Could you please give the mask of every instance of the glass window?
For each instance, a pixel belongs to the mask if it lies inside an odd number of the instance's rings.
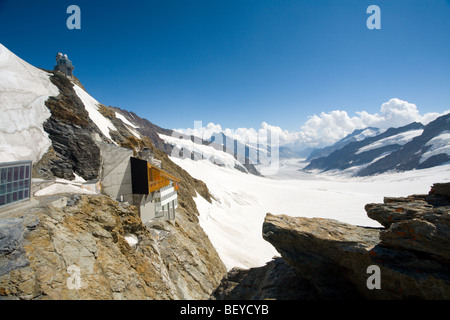
[[[19,179],[22,180],[24,179],[25,170],[25,166],[20,166],[19,169]]]
[[[31,163],[8,163],[3,166],[0,163],[0,205],[3,205],[29,198],[30,196],[30,189],[31,167]]]
[[[1,169],[0,178],[0,183],[5,183],[7,180],[7,173],[8,169],[7,168],[3,168]]]
[[[14,181],[20,180],[19,179],[19,175],[20,167],[14,167]]]

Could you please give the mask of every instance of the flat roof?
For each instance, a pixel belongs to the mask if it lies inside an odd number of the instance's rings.
[[[0,162],[0,167],[4,167],[15,166],[19,165],[32,164],[32,161],[30,160],[24,160],[26,161],[22,161],[6,162]]]

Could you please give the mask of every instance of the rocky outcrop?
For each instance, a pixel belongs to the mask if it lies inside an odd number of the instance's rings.
[[[30,264],[23,247],[26,235],[32,230],[34,230],[39,223],[39,219],[30,215],[26,215],[18,218],[9,218],[0,220],[0,276],[7,274],[13,270],[25,267]]]
[[[366,209],[368,216],[380,222],[385,228],[367,228],[351,225],[328,219],[308,218],[267,215],[263,227],[263,237],[273,245],[281,255],[283,260],[298,271],[298,275],[285,278],[283,272],[271,277],[277,278],[268,291],[261,292],[261,287],[253,284],[246,286],[246,295],[252,297],[279,298],[274,292],[273,286],[281,288],[288,278],[290,283],[302,284],[306,291],[302,294],[311,299],[450,299],[450,208],[449,204],[450,184],[435,184],[428,195],[415,195],[403,198],[385,198],[384,204],[367,204]],[[248,275],[255,271],[244,271],[234,270],[223,281],[214,298],[223,299],[239,298],[242,286]],[[368,285],[377,271],[379,289]],[[272,272],[271,262],[258,273]],[[287,299],[297,299],[302,295],[297,293]],[[234,283],[229,278],[242,280]]]
[[[88,180],[97,178],[100,166],[100,151],[93,139],[93,133],[101,135],[100,131],[90,119],[84,105],[74,90],[72,82],[57,72],[52,75],[51,80],[54,85],[58,87],[60,94],[56,97],[51,97],[46,101],[46,105],[49,109],[51,113],[51,117],[44,123],[43,127],[52,142],[52,146],[38,163],[34,164],[34,177],[50,179],[54,177],[64,178],[70,180],[75,178],[74,173]]]
[[[36,204],[27,208],[27,216],[20,217],[21,212],[17,211],[14,216],[0,220],[0,299],[97,299],[101,300],[122,299],[207,299],[227,270],[198,224],[188,223],[182,208],[174,222],[162,221],[146,226],[142,224],[135,207],[119,203],[106,196],[55,195],[36,199]]]
[[[262,267],[254,268],[248,270],[239,268],[234,268],[225,276],[220,285],[214,292],[211,299],[216,300],[264,300],[268,299],[285,300],[313,300],[319,298],[319,294],[308,280],[304,279],[298,270],[287,263],[281,258],[275,258]]]

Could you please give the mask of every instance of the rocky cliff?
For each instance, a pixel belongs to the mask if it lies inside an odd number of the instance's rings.
[[[105,196],[54,195],[35,199],[33,204],[22,210],[17,210],[12,216],[0,220],[0,299],[165,299],[206,299],[220,281],[226,270],[208,239],[197,224],[187,222],[182,208],[175,222],[161,221],[144,226],[139,218],[135,207],[118,203]]]
[[[266,266],[250,270],[233,270],[225,277],[213,296],[214,299],[239,299],[243,297],[254,299],[264,298],[281,299],[450,299],[450,184],[435,184],[428,195],[415,195],[404,198],[386,198],[383,204],[367,204],[366,209],[368,216],[380,222],[386,228],[380,229],[359,227],[327,219],[297,218],[267,214],[263,227],[263,238],[275,246],[282,258],[275,259]],[[371,286],[378,281],[379,288]],[[372,277],[379,276],[378,280]],[[283,290],[288,283],[287,289]]]
[[[198,211],[193,198],[200,194],[210,202],[211,196],[207,187],[202,181],[195,179],[170,160],[157,132],[170,132],[123,110],[103,105],[90,96],[78,79],[69,80],[58,72],[39,69],[25,62],[0,44],[0,72],[2,97],[0,106],[5,115],[2,122],[7,131],[1,134],[2,150],[8,150],[8,154],[1,153],[2,162],[33,159],[33,179],[40,178],[47,180],[41,184],[50,184],[57,178],[73,180],[77,175],[92,183],[98,182],[102,158],[97,143],[101,142],[132,150],[135,157],[144,149],[151,149],[164,169],[182,179],[178,196],[178,207],[175,221],[156,221],[144,226],[139,218],[135,207],[117,203],[105,195],[77,196],[69,194],[37,197],[28,203],[3,209],[0,215],[0,298],[17,299],[203,299],[208,297],[227,270],[198,222]],[[78,288],[78,278],[83,286]],[[133,117],[132,124],[127,118]]]

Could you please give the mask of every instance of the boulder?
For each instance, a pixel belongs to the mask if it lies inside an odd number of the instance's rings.
[[[450,206],[448,205],[450,184],[434,184],[428,195],[416,195],[398,198],[385,198],[383,204],[369,204],[365,206],[368,216],[382,224],[385,228],[368,228],[352,225],[329,219],[293,217],[267,214],[263,226],[263,237],[276,248],[285,263],[296,269],[297,272],[286,272],[287,268],[274,260],[263,267],[249,270],[234,270],[224,279],[214,295],[214,299],[256,298],[263,297],[286,299],[370,299],[411,299],[444,300],[450,299]],[[286,283],[304,284],[298,287],[299,292],[287,291],[285,295],[275,294],[282,290]],[[267,274],[273,281],[265,287]]]
[[[293,217],[282,215],[278,216],[267,214],[263,226],[263,237],[274,246],[286,262],[297,269],[305,279],[309,280],[317,292],[320,299],[356,299],[361,298],[361,294],[358,290],[368,291],[366,285],[366,269],[372,264],[369,253],[379,242],[379,230],[377,229],[359,227],[333,220],[328,219]],[[355,281],[349,281],[352,277]]]
[[[287,263],[281,258],[277,257],[270,261],[265,266],[249,269],[249,270],[238,268],[231,269],[222,281],[220,285],[214,292],[211,299],[216,300],[299,300],[314,300],[319,298],[319,294],[312,285],[310,281],[303,277],[299,271]]]

